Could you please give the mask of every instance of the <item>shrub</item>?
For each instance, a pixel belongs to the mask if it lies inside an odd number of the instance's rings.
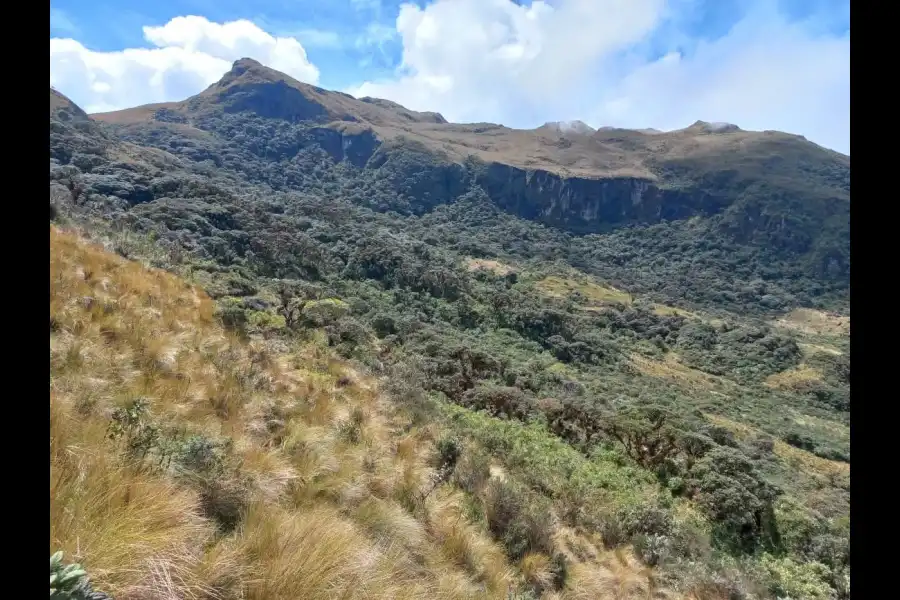
[[[341,300],[333,298],[326,298],[326,299],[310,301],[306,303],[302,310],[303,317],[310,323],[315,326],[319,327],[331,324],[336,322],[342,317],[349,313],[350,309],[349,305]]]
[[[490,531],[505,547],[509,556],[514,560],[521,559],[527,552],[541,552],[547,554],[553,554],[553,523],[549,517],[551,513],[548,501],[542,497],[529,493],[517,483],[494,479],[489,482],[484,498],[484,514]]]
[[[259,311],[255,310],[250,312],[247,318],[247,323],[256,328],[264,330],[273,330],[284,329],[286,326],[286,321],[284,316],[271,313],[267,311]]]
[[[246,311],[238,305],[232,304],[220,307],[217,315],[225,328],[240,333],[245,333],[248,322],[248,317]]]
[[[491,461],[490,456],[478,449],[472,449],[465,453],[455,469],[454,475],[454,479],[459,487],[470,494],[474,494],[481,490],[490,478],[490,465]]]
[[[439,471],[452,472],[455,468],[462,452],[462,445],[460,440],[455,437],[443,437],[437,441],[436,447],[437,453],[435,468]]]
[[[691,485],[693,498],[713,522],[717,524],[724,542],[749,549],[764,541],[771,542],[774,534],[774,515],[773,502],[778,492],[764,481],[751,461],[741,451],[721,446],[712,450],[697,463],[691,474]]]
[[[777,558],[765,553],[760,562],[771,578],[771,585],[770,590],[777,598],[794,598],[808,600],[835,600],[835,590],[827,583],[832,575],[827,566],[817,562],[797,562],[790,558]]]

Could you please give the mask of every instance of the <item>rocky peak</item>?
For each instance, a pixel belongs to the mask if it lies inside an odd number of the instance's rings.
[[[740,131],[742,130],[736,125],[725,122],[709,122],[698,120],[686,129],[688,131],[693,131],[705,133],[726,133]]]
[[[570,121],[558,121],[548,122],[542,127],[544,128],[552,130],[562,135],[569,134],[574,134],[589,135],[595,132],[595,129],[580,120],[572,120]]]

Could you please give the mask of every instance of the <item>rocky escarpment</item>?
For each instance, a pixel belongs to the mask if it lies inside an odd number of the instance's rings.
[[[309,130],[315,141],[336,162],[348,162],[356,167],[364,168],[383,143],[372,129],[346,126],[335,126],[331,127],[316,127]]]
[[[498,206],[521,217],[542,222],[578,233],[595,233],[628,223],[654,223],[663,220],[685,219],[698,214],[711,215],[720,212],[727,204],[727,199],[697,190],[683,190],[666,188],[651,180],[625,177],[597,179],[566,177],[545,171],[530,171],[499,163],[492,163],[479,170],[476,181]]]

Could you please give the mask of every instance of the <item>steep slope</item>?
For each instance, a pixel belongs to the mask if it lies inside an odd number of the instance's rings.
[[[101,127],[80,108],[65,96],[51,87],[50,92],[50,106],[49,110],[50,126],[51,156],[64,163],[70,162],[76,153],[91,155],[103,154],[111,143],[107,136],[103,133]]]
[[[410,422],[407,413],[386,398],[378,383],[313,344],[286,344],[239,337],[217,325],[213,303],[202,291],[170,275],[127,261],[64,231],[50,227],[50,400],[51,552],[62,550],[89,569],[93,586],[118,598],[372,598],[503,598],[521,586],[551,587],[550,558],[533,552],[516,569],[482,528],[468,520],[461,490],[437,477],[433,455],[442,452],[439,427]],[[568,589],[549,597],[574,600],[610,587],[622,587],[622,598],[643,598],[654,586],[652,575],[626,554],[595,550],[592,559],[578,558],[569,551]],[[591,544],[576,533],[559,531],[560,544]],[[471,474],[471,449],[456,448],[463,452],[458,472]]]

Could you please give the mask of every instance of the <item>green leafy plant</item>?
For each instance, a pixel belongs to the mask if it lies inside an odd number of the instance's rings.
[[[94,591],[91,586],[86,571],[77,563],[63,564],[63,551],[58,551],[50,557],[50,600],[111,600],[109,596],[101,592]]]

